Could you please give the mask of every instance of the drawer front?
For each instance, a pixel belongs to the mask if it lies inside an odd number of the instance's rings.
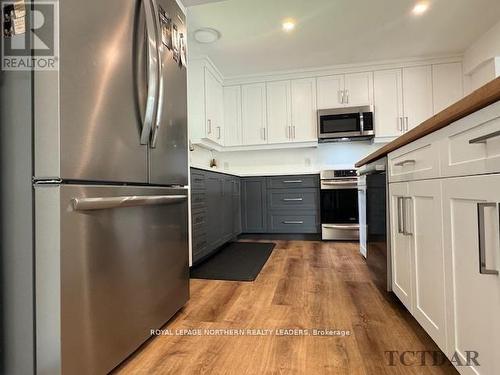
[[[269,215],[268,226],[269,233],[319,233],[319,217],[316,212],[312,211],[307,213],[302,213],[298,214],[294,211],[271,211]]]
[[[285,189],[306,188],[310,188],[319,187],[319,175],[296,175],[292,176],[287,176],[267,177],[267,187],[270,189]]]
[[[499,102],[470,115],[452,124],[445,128],[440,132],[443,139],[440,146],[441,169],[443,176],[448,177],[463,176],[492,173],[496,173],[500,172],[500,102]]]
[[[397,182],[427,179],[439,177],[439,143],[435,141],[435,137],[432,133],[431,136],[425,137],[406,146],[398,150],[393,153],[389,154],[389,182]]]
[[[205,178],[205,173],[191,170],[191,188],[193,191],[198,190],[205,190],[205,182],[206,176]]]
[[[308,189],[274,189],[268,191],[268,207],[270,210],[281,209],[298,209],[317,210],[319,206],[319,190],[314,188],[310,188]]]
[[[191,206],[193,210],[202,208],[206,207],[206,202],[207,196],[205,192],[192,192],[191,195]]]

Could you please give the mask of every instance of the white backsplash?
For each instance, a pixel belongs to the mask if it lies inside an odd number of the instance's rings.
[[[211,169],[239,175],[289,174],[316,173],[323,169],[345,169],[353,168],[355,163],[364,157],[384,145],[382,144],[371,144],[367,142],[350,142],[346,143],[327,143],[321,144],[316,148],[303,148],[249,151],[226,152],[214,152],[195,146],[195,150],[190,153],[191,166],[206,169]],[[218,164],[217,168],[209,168],[210,158],[215,158]]]

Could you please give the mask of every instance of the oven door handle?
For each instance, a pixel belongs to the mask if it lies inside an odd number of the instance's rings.
[[[326,224],[322,224],[323,227],[332,229],[351,230],[359,230],[360,227],[359,224],[348,225],[344,225]]]
[[[334,182],[322,181],[321,184],[325,185],[334,186],[349,185],[353,185],[357,186],[357,180],[351,180],[349,181],[338,181]]]

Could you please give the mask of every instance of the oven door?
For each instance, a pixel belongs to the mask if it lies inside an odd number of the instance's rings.
[[[345,137],[360,136],[362,133],[362,129],[361,116],[359,112],[351,113],[345,113],[345,110],[326,110],[322,111],[319,111],[318,118],[319,133],[319,138]]]
[[[359,222],[358,199],[358,191],[355,183],[353,184],[337,182],[332,182],[329,187],[327,182],[322,182],[321,199],[321,212],[322,238],[328,240],[357,240],[359,237]]]

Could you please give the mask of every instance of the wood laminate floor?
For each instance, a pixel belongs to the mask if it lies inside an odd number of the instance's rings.
[[[390,367],[388,351],[438,351],[437,347],[418,324],[393,296],[380,292],[373,283],[363,258],[359,255],[358,244],[311,241],[273,241],[278,245],[255,282],[242,282],[199,280],[191,280],[191,300],[164,328],[175,332],[182,329],[298,329],[313,331],[312,329],[333,329],[351,331],[352,335],[343,337],[287,336],[270,335],[266,336],[158,336],[150,340],[120,367],[114,374],[238,374],[347,374],[351,375],[428,374],[458,374],[448,361],[442,366],[434,366],[427,356],[427,366],[418,366],[419,359],[405,367],[397,358]]]

